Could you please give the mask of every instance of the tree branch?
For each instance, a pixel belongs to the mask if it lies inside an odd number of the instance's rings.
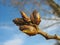
[[[60,36],[55,35],[57,34],[53,35],[54,36],[47,34],[49,33],[43,32],[41,29],[40,31],[39,29],[38,34],[40,34],[47,39],[55,39],[60,40]]]
[[[60,18],[50,18],[42,17],[42,19],[47,20],[59,21],[60,21]]]
[[[46,37],[44,38],[48,40],[49,39],[53,39],[60,40],[60,36],[56,35],[57,34],[53,35],[50,35],[47,33],[41,30],[36,30],[33,32],[34,31],[26,30],[21,31],[23,32],[30,36],[35,36],[32,34],[36,34],[35,35],[38,34],[43,35],[41,36]],[[35,32],[36,31],[36,33]]]
[[[57,4],[52,0],[47,0],[48,5],[52,8],[55,14],[57,14],[58,17],[60,17],[60,6]]]

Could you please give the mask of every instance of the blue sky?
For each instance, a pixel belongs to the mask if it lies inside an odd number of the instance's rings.
[[[31,36],[31,37],[25,34],[18,30],[20,29],[12,22],[13,19],[21,17],[20,13],[18,9],[11,6],[7,6],[0,4],[0,45],[54,45],[55,41],[56,40],[47,40],[42,36],[41,35]],[[43,29],[44,31],[50,34],[55,34],[55,33],[59,34],[59,31],[56,31],[60,29],[59,27],[60,25],[58,26],[59,25],[55,25],[47,29]],[[44,24],[45,20],[42,20],[41,25]],[[27,11],[28,9],[29,11],[29,6],[25,6],[25,8],[28,8]],[[49,23],[45,22],[48,24],[52,23],[51,22],[51,21]],[[54,20],[54,22],[52,21],[54,24],[55,22]]]

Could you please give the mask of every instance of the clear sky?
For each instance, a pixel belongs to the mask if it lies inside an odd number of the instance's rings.
[[[42,36],[41,35],[31,36],[31,37],[21,32],[17,26],[11,21],[16,18],[21,17],[20,13],[18,9],[11,6],[7,6],[0,4],[0,45],[54,45],[55,41],[56,40],[47,40]],[[50,34],[55,34],[55,33],[59,34],[59,31],[56,31],[60,29],[59,27],[60,25],[56,25],[54,26],[53,26],[49,28],[44,30],[45,31]],[[41,24],[44,24],[45,20],[43,20]],[[29,7],[27,6],[24,7],[27,8],[29,11]],[[50,24],[50,23],[51,22],[47,23]],[[54,20],[54,22],[55,22],[55,21]]]

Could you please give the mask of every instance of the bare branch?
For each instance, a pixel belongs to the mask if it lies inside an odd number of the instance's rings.
[[[49,35],[48,33],[44,32],[41,30],[35,30],[33,33],[33,30],[24,30],[21,32],[23,32],[29,35],[30,36],[34,36],[34,34],[37,35],[35,34],[39,34],[46,38],[48,40],[49,39],[53,39],[60,40],[60,36],[56,35],[57,34],[53,35]],[[26,26],[26,28],[27,28],[27,27]],[[38,27],[37,26],[37,28],[38,28]]]
[[[60,21],[60,18],[50,18],[42,17],[42,19],[47,20],[59,21]]]
[[[46,29],[53,26],[57,24],[60,24],[60,22],[56,22],[56,23],[51,24],[42,28],[42,29]]]
[[[57,36],[56,34],[52,36],[52,35],[47,34],[49,33],[43,32],[41,29],[40,31],[39,29],[38,34],[40,34],[46,38],[47,39],[55,39],[60,40],[60,36]]]
[[[60,17],[60,6],[57,4],[52,0],[47,0],[48,5],[51,7],[56,15],[56,16]]]

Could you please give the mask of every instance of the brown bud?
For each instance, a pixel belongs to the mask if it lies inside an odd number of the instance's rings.
[[[30,18],[33,24],[35,24],[39,25],[39,24],[41,21],[41,19],[39,14],[35,9],[32,14],[31,13]]]
[[[22,18],[25,20],[23,21],[30,22],[31,21],[29,17],[22,11],[20,12],[22,16]]]
[[[21,31],[29,35],[30,36],[36,35],[37,33],[37,31],[35,27],[28,25],[23,25],[19,27]]]
[[[25,23],[23,19],[21,18],[17,18],[12,21],[17,25],[24,25]]]

